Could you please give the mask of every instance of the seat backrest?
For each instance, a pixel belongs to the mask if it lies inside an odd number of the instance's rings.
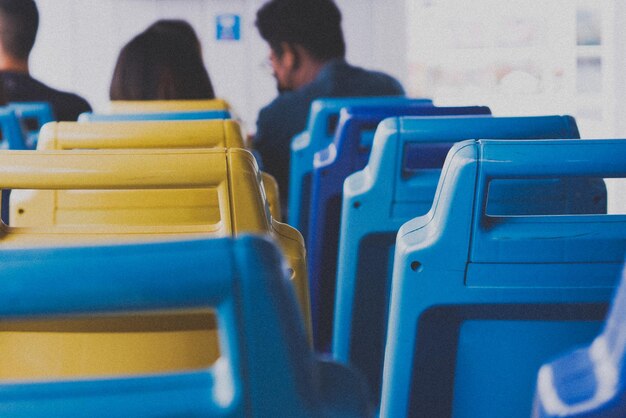
[[[334,307],[338,243],[343,182],[348,175],[363,168],[366,164],[371,146],[363,136],[373,135],[378,123],[390,116],[399,116],[490,115],[489,107],[472,106],[462,107],[440,107],[417,105],[409,102],[405,105],[395,105],[376,108],[368,107],[342,108],[333,143],[315,154],[312,174],[311,199],[308,207],[300,208],[302,221],[298,226],[307,243],[309,274],[311,286],[315,328],[316,346],[318,350],[329,351],[332,331],[332,319]]]
[[[271,221],[262,189],[260,185],[261,175],[251,154],[243,149],[207,148],[203,149],[186,149],[98,150],[44,151],[21,152],[3,151],[0,155],[4,168],[0,176],[0,186],[4,188],[43,190],[85,190],[87,194],[82,200],[87,202],[89,190],[117,189],[121,190],[136,189],[208,189],[207,196],[217,199],[214,213],[204,216],[204,221],[178,228],[180,233],[186,230],[190,232],[211,231],[218,234],[229,235],[247,231],[263,231],[271,228]],[[67,221],[62,219],[73,216],[71,210],[65,213],[49,201],[51,206],[47,207],[47,220],[33,219],[29,226],[54,227],[67,227],[84,225],[84,230],[103,225],[102,221],[93,221],[90,226],[85,220]],[[161,223],[157,215],[153,221],[144,217],[141,225],[145,226],[146,231],[154,227],[157,232],[161,225],[166,232],[172,223]],[[106,225],[113,231],[122,234],[133,229],[132,223],[114,222]],[[144,202],[143,206],[150,206],[151,202]],[[24,208],[23,216],[29,216]],[[74,199],[81,199],[79,193]],[[98,201],[91,206],[98,207]],[[20,203],[11,201],[11,205]]]
[[[205,100],[164,100],[128,101],[118,100],[110,102],[106,113],[125,113],[178,112],[195,111],[218,110],[230,110],[230,106],[228,102],[222,99],[209,99]]]
[[[536,418],[577,417],[619,418],[626,415],[626,270],[624,270],[621,282],[614,298],[602,333],[596,337],[591,345],[583,347],[561,356],[542,366],[539,371],[532,417]]]
[[[24,139],[19,120],[16,115],[14,110],[8,107],[0,107],[0,130],[2,134],[2,138],[1,149],[24,149]]]
[[[43,126],[40,133],[40,140],[37,149],[43,150],[100,149],[129,148],[213,148],[217,147],[228,148],[243,148],[244,144],[238,124],[234,120],[165,121],[105,122],[98,123],[72,122],[63,122],[49,123]]]
[[[169,416],[230,417],[287,415],[297,417],[319,416],[331,412],[357,417],[367,415],[366,403],[358,381],[345,367],[316,360],[307,345],[303,327],[293,318],[297,308],[278,252],[272,244],[260,238],[246,237],[240,239],[198,240],[166,243],[101,247],[26,249],[0,252],[0,270],[4,279],[0,285],[0,315],[3,321],[18,319],[171,310],[213,309],[218,316],[221,358],[208,370],[128,378],[83,379],[71,381],[0,382],[0,409],[16,417],[140,416],[145,417]]]
[[[105,239],[121,236],[126,237],[186,233],[226,236],[244,233],[264,233],[272,235],[280,244],[293,271],[293,282],[302,305],[305,323],[310,331],[310,304],[303,239],[297,230],[272,218],[263,182],[274,180],[259,172],[255,159],[248,151],[238,148],[195,148],[182,150],[162,150],[40,151],[22,154],[5,167],[5,173],[18,183],[31,178],[30,187],[23,185],[16,187],[0,182],[0,187],[25,190],[13,190],[10,202],[12,227],[18,226],[13,231],[36,227],[56,231],[68,230]],[[57,137],[57,141],[48,140],[47,132],[74,126],[70,124],[53,124],[44,129],[41,146],[74,147],[94,147],[83,137]],[[239,133],[236,126],[226,122],[215,136],[206,136],[205,141],[229,142],[228,125],[234,137]],[[147,182],[144,186],[139,179],[130,187],[128,176],[134,174]],[[59,233],[50,239],[57,240],[65,237],[76,241],[76,236]],[[113,140],[100,140],[99,132],[96,128],[96,142],[105,145]],[[69,184],[63,177],[69,171],[76,175]],[[189,140],[189,145],[199,145],[193,135]],[[153,183],[148,182],[145,176],[156,176]],[[1,155],[0,159],[11,159],[13,155]],[[207,166],[200,168],[202,158]],[[65,186],[54,186],[57,180]]]
[[[345,107],[356,106],[375,108],[387,106],[432,106],[432,101],[428,99],[414,99],[398,96],[394,97],[369,97],[316,99],[311,105],[306,130],[292,139],[291,146],[289,181],[289,199],[288,203],[289,223],[299,229],[301,217],[300,209],[308,206],[310,195],[310,176],[313,169],[314,154],[318,151],[325,148],[332,142],[339,117],[340,110]]]
[[[337,291],[333,337],[333,355],[337,358],[355,365],[365,373],[375,394],[379,394],[382,372],[382,367],[395,239],[399,227],[413,217],[426,213],[431,207],[444,158],[453,143],[472,138],[498,138],[502,139],[525,138],[579,138],[574,118],[567,116],[546,116],[542,117],[503,117],[414,118],[406,117],[385,120],[377,131],[370,160],[366,168],[348,177],[344,189],[337,272]],[[602,211],[606,210],[606,192],[601,181],[600,190],[588,189],[591,196],[584,201]]]
[[[473,140],[458,143],[451,149],[445,162],[433,205],[429,212],[404,224],[398,232],[385,354],[381,411],[381,417],[412,416],[499,417],[505,409],[508,417],[529,417],[535,376],[539,366],[549,358],[569,347],[589,341],[597,333],[613,290],[626,248],[626,215],[589,214],[577,215],[511,215],[501,212],[494,215],[489,212],[489,195],[502,193],[508,180],[526,180],[626,177],[626,160],[613,157],[626,151],[626,140],[542,140],[531,141]],[[532,199],[546,199],[542,188]],[[518,195],[520,206],[532,196]],[[491,187],[497,181],[504,181],[495,192]],[[510,197],[512,202],[516,192],[514,183]]]
[[[79,123],[69,122],[52,123],[44,126],[40,132],[41,142],[38,146],[38,150],[103,149],[150,148],[211,148],[215,147],[234,148],[244,148],[244,142],[239,124],[232,120],[206,120],[204,121],[158,121]],[[263,183],[272,215],[274,219],[281,221],[278,186],[275,179],[269,175],[263,172]],[[21,200],[21,192],[17,192],[13,199]],[[14,219],[20,219],[20,213],[13,213]],[[56,193],[51,191],[39,193]]]
[[[7,106],[13,110],[20,121],[23,132],[23,140],[21,144],[16,143],[11,149],[35,149],[37,144],[39,129],[45,124],[55,119],[51,106],[48,102],[12,102]]]
[[[128,113],[110,113],[110,114],[86,112],[81,114],[78,119],[79,122],[102,122],[125,121],[136,121],[181,120],[200,120],[223,119],[231,119],[230,111],[226,110],[196,110],[198,111],[162,112]]]

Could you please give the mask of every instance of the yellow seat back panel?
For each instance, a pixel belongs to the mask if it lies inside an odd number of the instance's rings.
[[[81,245],[87,243],[139,241],[188,238],[189,234],[214,237],[244,233],[258,233],[272,235],[282,248],[288,264],[294,273],[292,278],[308,332],[310,333],[310,312],[304,248],[302,237],[297,230],[273,220],[268,214],[261,182],[262,177],[251,154],[239,149],[198,149],[194,150],[126,150],[37,152],[26,153],[0,152],[0,162],[4,167],[0,180],[3,187],[32,189],[49,188],[60,189],[55,193],[35,190],[48,200],[40,205],[49,212],[47,224],[18,228],[3,228],[0,240],[0,248],[22,248],[36,246]],[[87,331],[61,321],[46,332],[34,332],[30,327],[0,333],[0,343],[14,352],[23,346],[34,347],[23,356],[0,366],[7,376],[19,377],[88,376],[103,372],[136,374],[205,367],[219,356],[212,348],[207,351],[197,348],[205,346],[217,347],[213,327],[190,331],[188,318],[181,316],[171,331],[153,331],[150,322],[140,323],[135,331],[124,331],[124,320],[113,324],[113,332],[104,332],[96,327]],[[198,202],[211,201],[201,208],[210,222],[206,224],[171,224],[171,213],[163,214],[163,219],[152,218],[146,222],[145,208],[169,193],[169,199],[177,199],[181,190],[188,195],[185,204],[192,206]],[[115,199],[106,203],[99,220],[92,214],[87,224],[76,215],[85,207],[98,208],[91,200],[100,188],[109,188]],[[32,363],[46,364],[54,358],[58,365],[45,370],[30,367],[26,358],[33,358]],[[145,201],[139,200],[132,205],[124,203],[128,193],[146,193]],[[102,347],[109,347],[110,356],[101,356]],[[142,358],[134,363],[124,361],[124,354],[129,358]],[[178,200],[168,207],[175,212]],[[82,209],[73,214],[71,207]],[[143,190],[117,190],[138,188]]]

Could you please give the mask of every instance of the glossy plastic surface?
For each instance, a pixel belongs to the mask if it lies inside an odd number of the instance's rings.
[[[306,328],[310,330],[309,304],[304,245],[301,235],[294,229],[271,218],[261,184],[261,175],[251,154],[241,149],[194,149],[190,150],[132,150],[3,152],[0,156],[4,169],[0,177],[2,187],[35,189],[83,190],[75,195],[68,195],[68,203],[92,212],[90,222],[83,222],[71,209],[56,210],[54,201],[47,202],[46,219],[40,219],[34,227],[6,228],[0,247],[7,248],[54,245],[74,245],[97,242],[122,242],[174,238],[187,235],[219,237],[253,232],[271,235],[282,248],[293,272],[293,282],[302,307]],[[107,346],[97,339],[90,340],[80,336],[75,346],[58,336],[65,332],[77,335],[86,329],[82,324],[63,324],[55,324],[57,335],[47,335],[31,327],[31,333],[22,332],[19,339],[9,339],[2,345],[14,347],[26,360],[3,365],[0,369],[9,376],[82,374],[82,364],[97,365],[102,372],[109,370],[104,357],[97,363],[86,361]],[[190,319],[176,320],[169,318],[171,335],[157,334],[163,349],[162,357],[148,357],[142,354],[142,344],[150,344],[154,337],[148,337],[138,342],[141,335],[123,340],[118,330],[128,328],[122,320],[97,327],[112,329],[107,344],[118,348],[125,345],[140,360],[128,362],[128,372],[138,370],[144,372],[178,369],[191,363],[205,365],[206,357],[196,358],[194,347],[206,344],[207,334],[200,332],[197,337],[188,332]],[[169,189],[176,203],[170,207],[175,214],[177,204],[182,205],[178,191],[182,189],[207,189],[206,199],[212,202],[213,208],[202,207],[199,211],[204,216],[188,224],[176,224],[158,212],[154,218],[150,208],[163,203],[164,197],[170,196],[163,189]],[[100,202],[91,199],[98,189],[114,189],[120,194],[136,192],[128,189],[150,189],[124,211],[114,211],[106,207],[106,199]],[[52,354],[77,360],[75,368],[58,369],[36,367],[35,354],[43,358]],[[172,357],[168,347],[186,345],[180,341],[189,341],[187,356]],[[144,330],[154,330],[159,319],[149,318],[143,322]],[[43,342],[47,337],[53,345],[62,347],[63,351],[48,350]],[[33,347],[30,352],[18,351],[24,344]],[[204,314],[203,327],[212,322]],[[141,324],[133,328],[141,334]],[[177,325],[180,332],[174,332]]]
[[[514,141],[481,140],[460,142],[451,149],[444,165],[432,208],[423,216],[412,219],[401,227],[396,244],[382,390],[381,417],[416,416],[501,417],[504,410],[509,418],[530,416],[536,371],[543,362],[567,348],[590,341],[598,331],[622,264],[626,243],[626,216],[599,214],[490,216],[485,211],[490,183],[496,179],[577,178],[581,176],[604,177],[626,177],[626,161],[613,157],[626,151],[626,140],[556,140]],[[533,199],[540,200],[547,196],[540,194]]]
[[[428,99],[415,99],[398,97],[371,97],[318,99],[312,103],[308,119],[306,131],[293,138],[291,144],[288,213],[288,222],[302,232],[305,237],[307,232],[302,229],[303,218],[300,211],[309,205],[311,189],[310,178],[313,168],[314,154],[328,146],[333,140],[340,110],[345,107],[356,106],[378,108],[386,106],[407,106],[411,105],[420,106],[432,106],[432,101]]]
[[[220,99],[209,99],[205,100],[159,100],[137,101],[111,101],[108,106],[107,113],[147,113],[156,112],[158,113],[165,112],[204,111],[209,110],[230,110],[230,106],[227,101]]]
[[[570,418],[617,418],[626,416],[626,270],[624,270],[620,286],[613,300],[612,306],[602,333],[594,339],[592,344],[561,356],[542,366],[538,373],[533,418],[555,418],[559,417]]]
[[[125,121],[136,121],[181,120],[201,120],[224,119],[231,119],[230,111],[226,110],[197,110],[198,111],[160,112],[132,113],[112,113],[110,114],[84,113],[79,116],[78,122],[102,122]]]
[[[379,393],[382,375],[382,365],[396,233],[402,224],[412,218],[426,213],[431,206],[439,178],[441,165],[449,149],[455,142],[471,138],[579,138],[575,120],[568,116],[548,116],[544,117],[516,117],[403,118],[386,120],[376,132],[371,159],[365,169],[348,177],[345,183],[339,247],[335,320],[333,340],[333,355],[340,360],[354,364],[366,374],[375,393]],[[591,206],[606,211],[606,194],[603,183],[598,191],[599,200]]]
[[[291,416],[369,417],[365,394],[361,383],[350,370],[340,365],[316,359],[308,346],[301,322],[296,320],[298,309],[278,252],[272,244],[260,238],[245,237],[236,240],[220,239],[103,247],[27,249],[16,251],[0,251],[0,315],[2,322],[38,318],[145,313],[168,310],[213,310],[218,317],[221,357],[213,366],[200,370],[141,376],[92,378],[62,381],[19,382],[3,380],[0,384],[0,409],[3,415],[14,417],[162,417],[167,416],[206,417]]]
[[[18,119],[22,122],[23,140],[21,144],[16,143],[9,149],[35,149],[37,144],[39,131],[42,126],[47,123],[55,120],[50,104],[46,102],[12,102],[7,106],[14,111]]]
[[[105,149],[152,148],[213,148],[217,147],[234,148],[244,148],[244,143],[239,124],[231,120],[206,120],[204,121],[158,121],[79,123],[70,122],[50,123],[43,127],[40,134],[41,142],[38,146],[38,150]],[[278,186],[275,179],[263,172],[263,182],[273,218],[281,222]],[[20,214],[13,212],[14,224],[19,226],[25,212]],[[23,192],[18,192],[12,199],[24,202]],[[185,191],[183,195],[198,194],[202,191]],[[124,197],[118,206],[123,207],[128,203]],[[29,192],[28,197],[32,201],[36,196]],[[38,195],[56,192],[48,191],[40,191]],[[113,201],[109,198],[107,205],[111,208]],[[36,219],[38,215],[34,214],[30,216]],[[29,212],[39,206],[35,205]],[[56,202],[62,202],[62,198]]]
[[[461,107],[443,107],[425,106],[420,102],[418,106],[413,103],[376,108],[370,107],[342,109],[333,142],[314,156],[314,167],[312,173],[311,200],[308,207],[301,208],[302,217],[305,222],[300,227],[308,232],[305,236],[307,246],[309,275],[314,329],[314,338],[318,351],[329,351],[332,332],[332,320],[334,308],[337,261],[343,182],[352,173],[363,168],[367,162],[371,145],[366,136],[373,135],[378,123],[389,117],[402,116],[490,115],[490,108],[477,106]]]
[[[2,107],[0,110],[0,129],[2,132],[2,136],[3,140],[1,144],[1,149],[24,149],[25,145],[22,131],[20,126],[20,122],[15,113],[10,107]]]

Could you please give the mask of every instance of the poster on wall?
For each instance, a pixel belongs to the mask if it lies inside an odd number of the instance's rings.
[[[216,16],[216,41],[239,41],[241,38],[241,19],[239,15],[235,14],[220,14]]]

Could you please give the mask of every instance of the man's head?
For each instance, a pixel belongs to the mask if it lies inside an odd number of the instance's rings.
[[[343,58],[345,54],[345,44],[341,27],[341,14],[333,0],[270,0],[258,10],[256,24],[262,37],[268,42],[271,50],[270,59],[278,84],[279,90],[289,90],[296,89],[309,80],[314,71],[307,71],[307,66],[319,65],[335,58]]]
[[[5,55],[17,60],[26,61],[33,47],[35,40],[39,22],[39,14],[34,0],[0,0],[0,46]]]

